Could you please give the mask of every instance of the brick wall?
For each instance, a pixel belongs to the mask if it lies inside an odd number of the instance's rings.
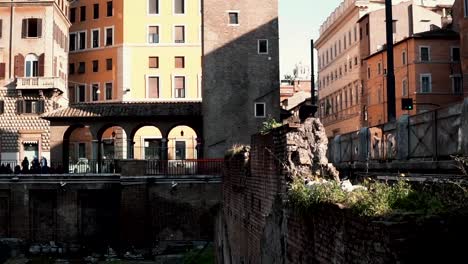
[[[463,245],[457,238],[464,238],[468,233],[468,228],[463,224],[468,218],[468,214],[462,212],[455,216],[444,215],[436,217],[421,219],[413,215],[390,219],[361,218],[350,210],[341,208],[337,205],[325,205],[305,214],[295,212],[285,204],[286,176],[279,163],[284,157],[286,144],[285,129],[266,136],[253,136],[249,162],[244,161],[247,155],[241,154],[226,159],[226,166],[223,184],[223,209],[216,225],[216,251],[218,263],[346,263],[435,263],[464,263],[468,261],[468,256],[464,255]]]

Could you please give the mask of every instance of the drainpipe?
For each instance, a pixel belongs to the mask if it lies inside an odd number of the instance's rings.
[[[393,23],[392,4],[392,0],[385,0],[386,12],[386,29],[387,51],[387,104],[388,122],[394,122],[396,119],[396,112],[395,83],[394,68],[393,31]]]
[[[10,24],[9,41],[9,79],[12,79],[13,76],[12,71],[12,40],[13,16],[13,0],[11,0],[10,7]]]

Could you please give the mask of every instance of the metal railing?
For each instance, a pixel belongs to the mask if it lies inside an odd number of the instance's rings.
[[[146,160],[146,175],[164,175],[168,176],[185,175],[200,175],[221,176],[223,167],[224,161],[223,159],[191,159],[187,160]]]

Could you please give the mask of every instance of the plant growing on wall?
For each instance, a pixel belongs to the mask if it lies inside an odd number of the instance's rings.
[[[264,122],[263,123],[262,127],[260,130],[260,134],[265,135],[269,133],[274,129],[282,126],[282,124],[278,122],[273,118],[271,116]]]

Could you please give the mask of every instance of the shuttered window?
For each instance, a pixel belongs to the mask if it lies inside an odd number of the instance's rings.
[[[175,43],[185,43],[185,27],[183,26],[175,26]]]
[[[148,77],[148,97],[151,98],[159,98],[159,77],[150,76],[152,77]]]
[[[0,79],[4,79],[6,76],[6,64],[4,63],[0,63]]]
[[[80,9],[80,21],[85,21],[86,19],[86,6],[81,6]]]
[[[148,43],[159,43],[159,27],[157,26],[149,26],[148,31]]]
[[[4,101],[2,101],[4,100],[0,101],[0,114],[3,114],[4,112]]]
[[[42,35],[42,19],[34,18],[31,18],[27,19],[23,19],[22,22],[22,38],[40,38]]]
[[[105,86],[105,99],[107,100],[111,100],[113,99],[112,92],[113,88],[113,84],[111,83],[106,83]]]
[[[94,19],[98,19],[99,17],[99,4],[97,3],[93,5],[93,17]]]
[[[185,98],[185,77],[181,76],[178,76],[174,78],[174,82],[175,98]]]
[[[114,16],[113,15],[113,3],[112,1],[108,1],[107,4],[107,9],[106,7],[107,11],[106,9],[107,13],[106,11],[108,17]]]
[[[3,24],[3,20],[0,19],[0,38],[2,38]]]

